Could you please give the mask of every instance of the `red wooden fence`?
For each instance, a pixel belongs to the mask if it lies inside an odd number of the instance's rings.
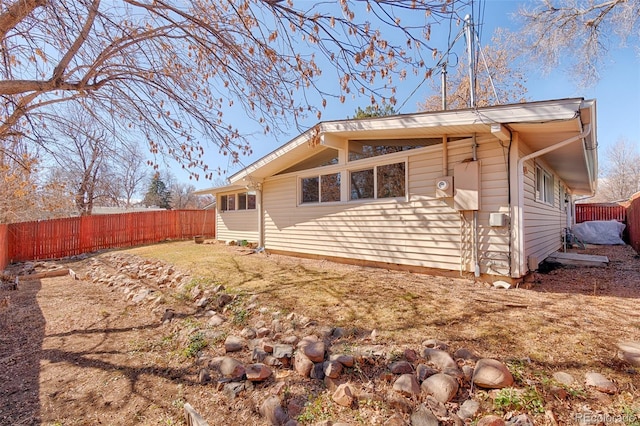
[[[198,235],[209,237],[215,237],[215,215],[212,211],[202,210],[168,210],[158,211],[89,216],[10,224],[5,226],[7,230],[4,244],[0,226],[0,262],[2,262],[2,254],[5,249],[7,262],[60,258],[111,248],[119,248],[154,243],[169,239],[188,239]]]
[[[640,253],[640,193],[639,193],[632,197],[629,207],[627,209],[627,230],[629,238],[629,244],[634,248],[637,253]]]
[[[4,224],[0,224],[0,270],[4,270],[4,268],[8,265],[9,261],[8,242],[8,225]]]
[[[600,204],[592,203],[594,204],[575,204],[575,222],[580,223],[588,221],[603,220],[616,220],[625,223],[626,221],[626,209],[624,206],[617,204],[604,203]]]

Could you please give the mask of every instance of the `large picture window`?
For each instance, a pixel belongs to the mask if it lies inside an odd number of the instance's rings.
[[[536,166],[536,199],[539,201],[547,204],[554,205],[554,183],[553,176],[548,172],[540,167]]]
[[[301,203],[335,202],[340,201],[340,186],[341,182],[340,173],[331,174],[302,178],[301,181]]]
[[[404,162],[375,166],[373,168],[355,171],[350,172],[350,200],[369,199],[393,198],[406,196],[406,166]]]

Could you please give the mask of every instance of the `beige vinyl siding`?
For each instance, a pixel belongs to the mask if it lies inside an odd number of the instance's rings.
[[[460,270],[461,234],[461,214],[453,208],[453,199],[435,199],[435,183],[437,178],[443,175],[442,145],[406,152],[400,158],[407,159],[409,199],[388,199],[361,201],[346,201],[328,204],[298,205],[298,175],[277,176],[266,180],[263,187],[263,201],[265,217],[265,247],[269,249],[323,256],[332,256],[379,262],[455,270]],[[478,157],[483,161],[481,171],[483,182],[483,202],[496,210],[508,211],[506,171],[503,152],[496,139],[489,135],[479,139]],[[505,232],[488,228],[488,213],[480,215],[479,241],[486,251],[499,253],[499,257],[508,258],[508,239]],[[449,142],[449,174],[453,173],[455,163],[471,159],[471,140]],[[344,173],[349,166],[331,166],[332,173],[339,169]],[[485,272],[497,273],[489,271],[487,261],[481,260]],[[386,162],[382,156],[375,161]]]
[[[239,241],[246,240],[250,242],[258,242],[258,211],[255,209],[253,210],[217,211],[216,226],[216,239],[223,241]]]
[[[525,162],[524,187],[524,241],[525,251],[524,255],[528,266],[530,257],[541,263],[547,256],[561,248],[561,239],[563,230],[566,225],[566,213],[564,209],[564,200],[559,200],[559,187],[561,183],[559,178],[541,159],[536,159]],[[539,165],[553,176],[553,205],[536,200],[536,165]],[[528,154],[522,152],[520,156]]]

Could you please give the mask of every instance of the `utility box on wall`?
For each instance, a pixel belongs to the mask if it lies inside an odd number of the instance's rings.
[[[454,193],[453,180],[453,176],[443,176],[436,179],[436,198],[446,198],[453,197]]]
[[[480,210],[480,161],[469,161],[457,164],[454,168],[454,178],[455,182],[454,197],[454,205],[457,210]]]

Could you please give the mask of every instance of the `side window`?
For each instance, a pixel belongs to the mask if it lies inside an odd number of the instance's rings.
[[[405,185],[406,181],[405,176],[405,162],[397,163],[380,166],[377,167],[377,198],[392,198],[405,196]]]
[[[406,166],[405,162],[388,164],[376,166],[372,168],[368,169],[352,171],[350,174],[350,182],[351,186],[350,195],[350,200],[367,199],[377,199],[402,197],[406,196]]]
[[[353,171],[350,173],[351,191],[350,189],[351,200],[364,199],[369,199],[374,198],[374,169],[364,169],[366,170]]]
[[[548,172],[542,168],[536,165],[536,199],[541,202],[551,205],[554,205],[554,183],[553,176]]]
[[[340,193],[341,177],[340,173],[331,174],[302,178],[301,181],[301,203],[318,203],[335,202],[340,201]]]
[[[256,208],[256,198],[255,194],[244,192],[246,193],[238,193],[238,203],[237,210],[251,210]]]
[[[219,206],[221,211],[228,211],[228,201],[230,197],[231,196],[225,195],[224,195],[220,197],[220,199]]]

